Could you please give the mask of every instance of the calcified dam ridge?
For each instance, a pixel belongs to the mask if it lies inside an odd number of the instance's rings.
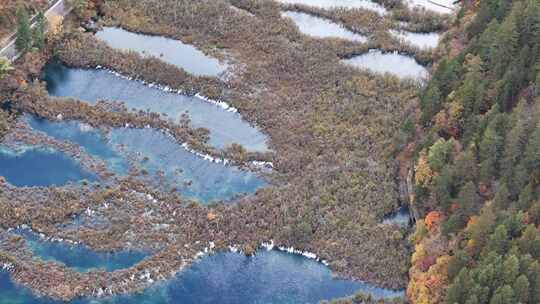
[[[105,0],[74,7],[55,29],[52,18],[43,49],[28,52],[13,63],[15,71],[0,80],[2,110],[11,112],[0,141],[0,303],[315,303],[337,299],[404,302],[409,256],[410,212],[395,162],[389,157],[405,113],[410,113],[419,88],[429,79],[433,55],[453,10],[435,9],[418,1],[320,0],[293,1],[229,0],[196,1],[150,0],[145,1]]]

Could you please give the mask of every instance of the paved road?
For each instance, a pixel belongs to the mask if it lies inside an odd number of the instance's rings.
[[[20,55],[17,51],[15,45],[16,38],[15,35],[12,35],[11,40],[2,46],[1,45],[2,49],[0,49],[0,56],[6,57],[12,61],[16,60]],[[48,9],[45,13],[46,18],[49,18],[50,16],[57,15],[66,16],[70,11],[66,4],[64,0],[58,0],[55,4]],[[31,25],[33,26],[36,24],[34,23]]]

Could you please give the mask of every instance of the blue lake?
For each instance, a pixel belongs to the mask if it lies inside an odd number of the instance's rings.
[[[218,76],[226,70],[227,64],[220,63],[218,59],[208,56],[193,46],[180,41],[164,37],[140,34],[127,31],[121,28],[109,27],[105,27],[96,33],[97,38],[104,41],[113,48],[134,51],[144,56],[153,56],[183,69],[192,74],[202,76]]]
[[[198,303],[209,303],[231,304],[244,303],[249,304],[284,303],[318,303],[322,300],[352,295],[359,290],[372,293],[376,298],[402,296],[403,291],[393,291],[374,287],[370,285],[347,280],[334,280],[330,271],[324,265],[300,256],[274,251],[261,251],[254,257],[247,257],[241,254],[233,253],[220,253],[205,257],[167,282],[159,283],[139,294],[118,296],[107,299],[82,299],[70,302],[80,304],[120,304],[145,303],[149,304]],[[27,289],[15,286],[10,280],[6,272],[0,272],[0,303],[18,303],[39,304],[60,303],[33,296]]]
[[[102,134],[97,130],[75,121],[54,122],[27,117],[29,124],[36,130],[41,131],[58,140],[68,140],[78,144],[90,154],[105,161],[109,169],[119,175],[125,174],[128,166],[128,161],[148,172],[147,179],[169,190],[174,187],[182,196],[205,203],[218,200],[228,200],[239,194],[248,194],[253,193],[258,189],[267,185],[265,181],[252,172],[241,170],[237,167],[220,164],[207,161],[189,152],[170,137],[154,129],[139,129],[121,128],[113,129],[106,134]]]
[[[80,272],[85,272],[91,269],[96,268],[102,269],[107,271],[111,271],[128,268],[136,264],[145,258],[146,254],[142,252],[136,251],[100,252],[94,251],[83,245],[74,245],[62,242],[55,242],[42,239],[36,234],[27,230],[18,230],[14,232],[24,237],[34,256],[38,257],[45,261],[54,261],[59,262]]]
[[[14,151],[4,146],[0,146],[0,176],[4,176],[10,184],[21,187],[28,186],[61,186],[71,182],[78,182],[83,180],[92,181],[96,179],[95,175],[83,169],[80,164],[63,153],[54,150],[35,147],[22,147],[22,151]]]
[[[179,121],[182,114],[187,113],[194,127],[203,127],[210,130],[210,140],[209,144],[217,148],[223,148],[233,143],[242,144],[248,151],[267,151],[266,136],[242,118],[240,114],[227,111],[215,105],[194,96],[188,96],[164,91],[147,86],[137,81],[125,79],[103,70],[90,70],[70,68],[58,63],[51,62],[44,68],[44,78],[47,83],[47,88],[50,95],[64,97],[74,97],[94,105],[98,100],[119,101],[124,102],[128,109],[141,110],[163,114],[174,121]]]

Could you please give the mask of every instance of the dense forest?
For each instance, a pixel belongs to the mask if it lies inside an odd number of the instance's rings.
[[[409,125],[410,136],[415,137],[416,151],[414,208],[426,218],[418,221],[412,240],[416,245],[412,260],[408,293],[410,301],[416,303],[491,303],[540,303],[540,293],[540,162],[540,2],[536,0],[513,1],[503,0],[484,0],[477,3],[466,3],[454,22],[446,57],[440,61],[421,97],[417,131]]]

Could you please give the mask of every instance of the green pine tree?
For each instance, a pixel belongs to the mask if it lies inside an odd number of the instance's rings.
[[[37,49],[41,50],[44,48],[45,42],[46,19],[42,11],[41,10],[37,15],[36,20],[36,24],[32,31],[33,45]]]
[[[491,236],[489,242],[489,248],[493,251],[497,252],[498,254],[502,254],[506,253],[507,250],[509,245],[509,238],[507,228],[503,225],[499,225]]]
[[[25,53],[31,50],[32,46],[32,34],[30,24],[29,16],[27,11],[23,8],[19,8],[16,13],[17,17],[17,36],[15,44],[18,51]]]
[[[494,199],[494,207],[500,210],[503,210],[509,207],[511,201],[510,194],[510,193],[506,184],[504,182],[498,189]]]
[[[463,268],[453,282],[449,287],[446,294],[445,303],[450,304],[460,304],[465,302],[469,297],[468,292],[472,285],[472,281],[470,277],[469,271],[465,268]]]
[[[529,138],[529,142],[526,148],[525,153],[525,164],[529,172],[535,171],[540,169],[540,124],[539,124]]]
[[[504,285],[496,290],[495,294],[494,294],[489,303],[492,304],[516,304],[515,299],[514,292],[511,286],[507,285]]]
[[[510,255],[503,263],[502,271],[503,271],[502,275],[502,279],[504,283],[505,284],[510,285],[514,283],[516,279],[519,274],[519,262],[518,258],[514,255]]]
[[[529,289],[530,285],[528,280],[526,276],[522,274],[518,277],[514,283],[513,287],[517,301],[521,303],[528,303],[529,297]]]

